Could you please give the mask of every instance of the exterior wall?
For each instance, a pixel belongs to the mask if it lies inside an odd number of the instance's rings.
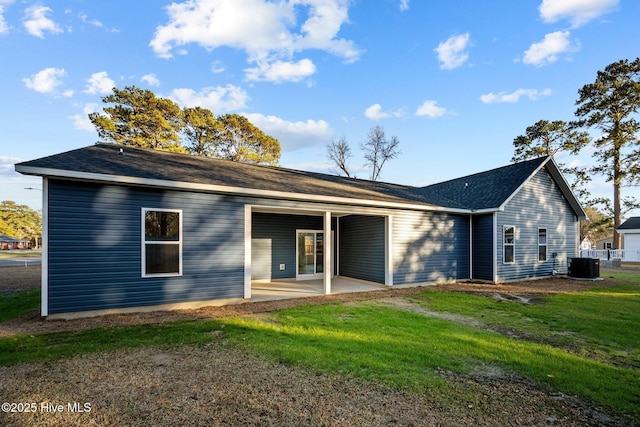
[[[624,235],[625,240],[624,249],[628,251],[640,251],[640,234],[636,234],[630,233]]]
[[[323,230],[323,217],[317,216],[260,213],[252,213],[252,279],[261,280],[296,278],[296,265],[297,261],[296,246],[296,229]],[[285,264],[285,270],[280,270],[280,264]],[[271,253],[265,253],[266,249]]]
[[[49,179],[48,206],[48,298],[49,314],[71,312],[243,297],[244,285],[244,250],[243,205],[226,196],[121,186],[93,184]],[[141,277],[141,208],[170,209],[181,209],[183,217],[183,274],[179,277]]]
[[[509,202],[503,211],[497,213],[496,242],[497,272],[498,282],[548,276],[555,270],[560,274],[567,274],[567,258],[576,256],[579,240],[577,221],[575,214],[546,169],[542,169],[523,186]],[[503,254],[503,225],[515,226],[515,263],[505,265]],[[538,262],[538,228],[547,228],[547,261]]]
[[[340,218],[339,237],[339,267],[340,275],[384,284],[385,280],[385,218],[380,216],[350,215]]]
[[[393,214],[392,246],[393,256],[393,284],[402,284],[457,280],[470,278],[469,260],[470,238],[469,216],[432,212],[398,211]]]
[[[472,257],[473,261],[472,266],[473,271],[472,278],[475,279],[494,281],[493,262],[494,232],[493,213],[486,215],[472,216],[472,240],[473,238]]]

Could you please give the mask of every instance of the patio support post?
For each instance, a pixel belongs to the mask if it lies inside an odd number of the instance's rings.
[[[331,254],[333,246],[331,230],[331,211],[325,211],[324,214],[323,229],[324,233],[323,252],[323,272],[324,294],[331,294],[331,258],[332,258]]]

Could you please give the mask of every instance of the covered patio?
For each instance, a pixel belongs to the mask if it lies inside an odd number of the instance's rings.
[[[324,295],[324,279],[298,281],[287,279],[267,281],[252,281],[251,301],[255,302],[297,298],[317,296]],[[359,292],[365,292],[377,290],[388,289],[388,287],[384,285],[376,283],[357,280],[338,276],[332,278],[331,291],[332,294]]]

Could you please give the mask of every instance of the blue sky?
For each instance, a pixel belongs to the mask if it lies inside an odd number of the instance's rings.
[[[252,122],[281,142],[283,167],[326,172],[333,169],[326,156],[326,144],[343,136],[351,144],[354,156],[349,163],[360,179],[369,176],[358,148],[372,127],[382,125],[387,135],[399,138],[401,155],[383,168],[380,180],[413,185],[425,185],[509,164],[513,151],[512,141],[538,120],[572,120],[579,88],[594,81],[598,70],[613,62],[638,57],[640,2],[631,0],[532,0],[528,1],[426,0],[195,0],[172,3],[164,1],[0,0],[0,129],[0,200],[12,200],[41,209],[40,193],[24,187],[39,187],[39,179],[15,174],[12,164],[93,144],[99,139],[86,114],[102,109],[101,98],[114,88],[135,85],[172,99],[184,107],[199,105],[211,109],[215,114],[234,113],[247,115]],[[612,197],[611,185],[598,178],[590,190],[596,195]],[[561,156],[559,161],[593,164],[589,152],[577,158]],[[623,194],[640,197],[638,188],[627,188]]]

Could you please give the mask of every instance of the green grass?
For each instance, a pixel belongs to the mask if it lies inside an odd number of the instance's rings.
[[[0,259],[22,258],[29,257],[41,257],[42,253],[39,251],[32,251],[16,252],[12,252],[0,251]]]
[[[419,390],[434,390],[441,382],[435,371],[442,369],[464,374],[487,365],[497,366],[532,379],[549,390],[579,396],[618,412],[640,416],[640,377],[636,369],[617,366],[546,344],[513,338],[497,333],[473,328],[445,320],[430,318],[415,313],[369,304],[347,307],[340,305],[301,307],[276,313],[273,324],[243,318],[230,321],[224,333],[233,342],[269,356],[278,361],[320,371],[337,372]]]
[[[14,293],[7,295],[0,295],[0,322],[2,322],[19,316],[32,310],[39,309],[40,305],[40,289],[36,290],[32,290]]]
[[[487,366],[498,367],[534,381],[546,390],[579,396],[595,406],[607,408],[618,415],[627,414],[640,422],[640,276],[616,276],[623,283],[615,287],[592,288],[585,292],[547,296],[536,305],[527,305],[460,293],[426,291],[411,299],[432,311],[445,312],[477,320],[482,327],[475,327],[371,302],[298,307],[271,313],[269,318],[235,318],[92,330],[72,333],[53,333],[0,339],[0,365],[64,358],[76,354],[106,352],[121,348],[158,347],[175,347],[183,345],[201,345],[221,336],[231,344],[265,356],[281,363],[303,367],[312,371],[336,373],[369,381],[377,381],[423,393],[430,393],[453,400],[470,391],[461,390],[438,374],[442,369],[470,376]],[[18,303],[5,296],[0,298],[0,314]],[[31,304],[37,304],[37,293],[33,292]]]
[[[13,365],[19,363],[39,361],[50,361],[72,356],[78,354],[105,352],[126,348],[157,347],[171,348],[183,345],[198,345],[206,343],[213,339],[212,331],[220,328],[218,321],[202,321],[200,322],[180,322],[157,325],[144,325],[128,327],[102,328],[76,332],[49,333],[34,335],[20,335],[0,339],[0,365]]]
[[[550,344],[581,355],[588,355],[599,360],[632,367],[640,368],[640,298],[640,277],[636,275],[628,279],[628,283],[612,287],[591,289],[587,292],[572,293],[548,296],[539,304],[528,305],[507,301],[498,302],[492,298],[448,292],[425,292],[413,299],[432,310],[458,314],[471,317],[498,331],[514,333],[532,341]]]

